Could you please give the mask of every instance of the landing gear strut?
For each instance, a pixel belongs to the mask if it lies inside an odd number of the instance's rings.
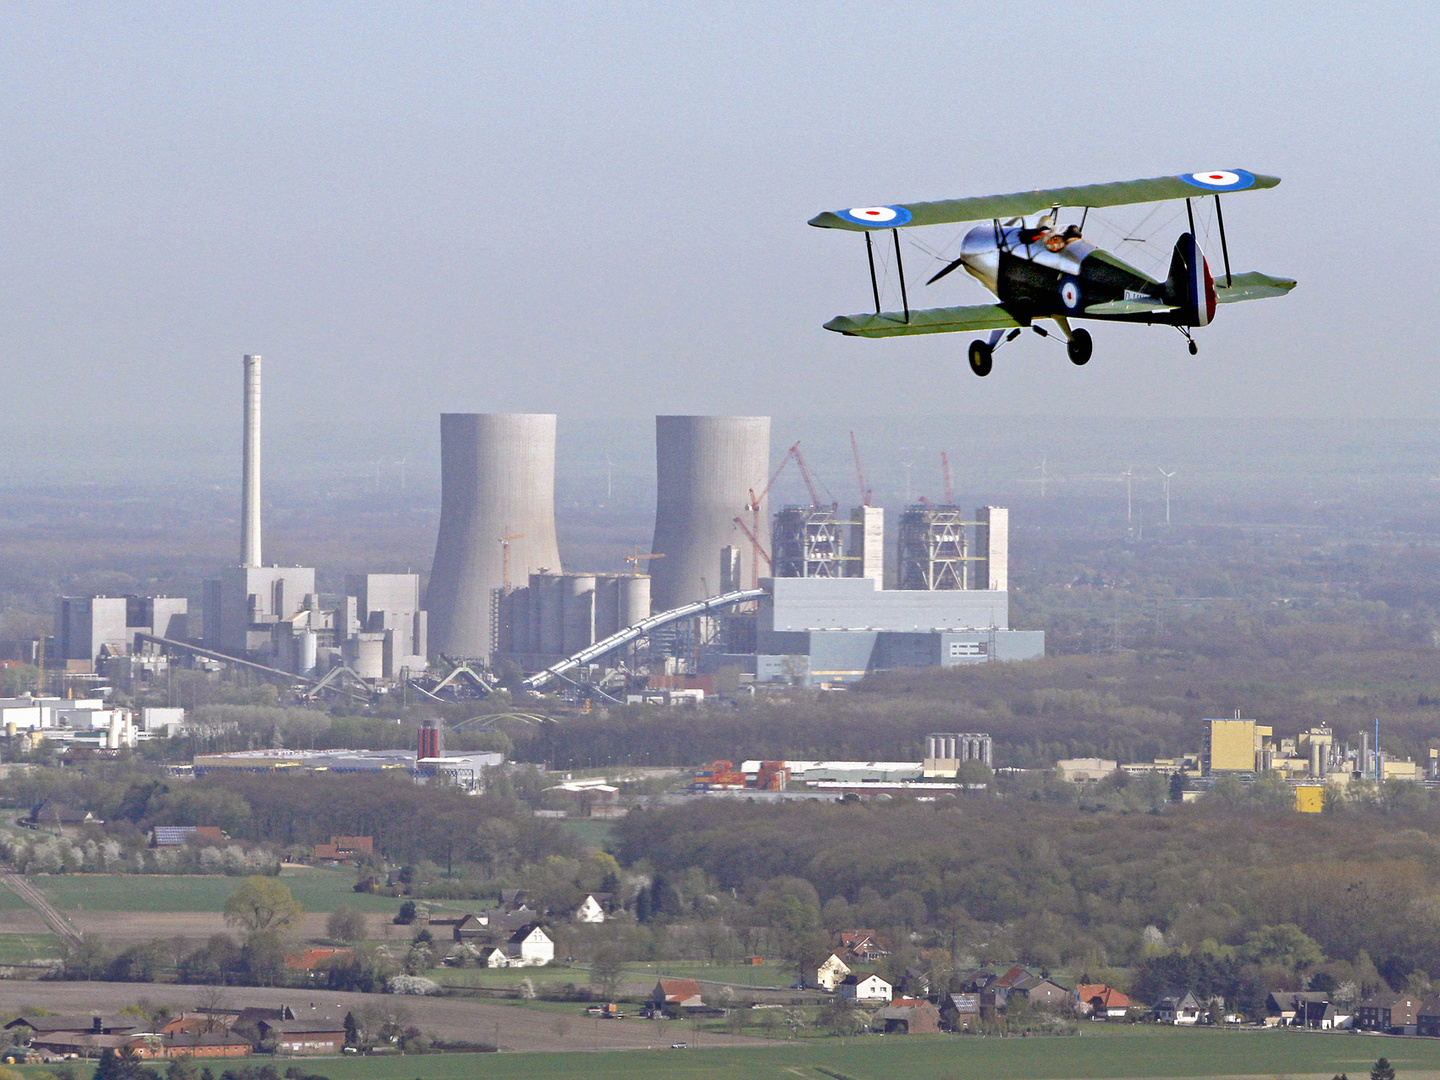
[[[1078,328],[1072,331],[1067,346],[1067,353],[1072,363],[1077,366],[1083,366],[1090,360],[1093,350],[1093,341],[1088,331]]]
[[[969,364],[975,375],[982,377],[986,376],[991,372],[993,364],[993,347],[986,341],[978,339],[971,342],[968,351]]]

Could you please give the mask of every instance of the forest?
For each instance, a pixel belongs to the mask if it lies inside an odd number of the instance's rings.
[[[27,807],[49,798],[94,812],[106,823],[102,836],[131,854],[108,869],[147,869],[154,858],[144,852],[146,830],[157,824],[207,824],[219,826],[235,841],[266,845],[273,853],[308,849],[336,835],[372,835],[378,852],[395,864],[428,861],[444,868],[469,867],[488,877],[512,874],[549,856],[575,856],[579,846],[553,821],[536,818],[508,779],[480,797],[437,785],[416,785],[408,777],[311,774],[301,776],[240,773],[192,781],[169,779],[139,761],[94,764],[85,770],[47,769],[12,774],[0,781],[0,804]],[[241,862],[230,873],[253,873],[255,866]]]
[[[856,926],[879,930],[913,957],[922,948],[941,948],[958,963],[1024,963],[1133,987],[1142,996],[1187,966],[1210,964],[1208,979],[1222,981],[1248,962],[1253,985],[1301,990],[1316,976],[1363,990],[1387,985],[1428,990],[1431,973],[1440,979],[1440,811],[1424,805],[1350,808],[1322,815],[1296,815],[1281,799],[1235,785],[1195,804],[1141,813],[1089,812],[1037,799],[968,798],[934,803],[791,803],[778,806],[727,800],[633,812],[616,827],[620,862],[675,880],[701,874],[717,891],[754,899],[778,892],[794,898],[790,922],[831,933]]]

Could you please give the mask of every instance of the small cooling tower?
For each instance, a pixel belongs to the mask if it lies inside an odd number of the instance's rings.
[[[666,557],[651,562],[653,610],[661,611],[717,594],[734,569],[721,554],[727,548],[739,548],[739,578],[742,586],[750,586],[754,559],[753,546],[733,520],[739,516],[751,528],[755,517],[747,508],[752,490],[760,496],[769,480],[770,418],[764,417],[657,416],[656,421],[657,473],[657,504],[653,551]],[[762,503],[759,516],[762,543],[768,541],[768,515]],[[758,576],[769,576],[769,569],[761,559]]]
[[[508,548],[509,584],[523,585],[532,571],[561,571],[554,517],[556,417],[552,414],[441,414],[442,483],[441,512],[435,557],[426,597],[432,653],[489,661],[495,644],[496,593],[504,587]]]

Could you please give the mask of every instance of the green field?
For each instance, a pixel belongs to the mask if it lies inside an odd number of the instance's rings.
[[[32,877],[31,881],[45,892],[49,900],[61,911],[222,912],[226,900],[244,879],[225,876],[68,874]],[[289,887],[307,912],[329,912],[344,904],[364,912],[395,912],[401,902],[393,898],[353,893],[354,871],[317,868],[301,868],[284,870],[279,879]],[[11,895],[8,890],[0,890],[0,894]]]
[[[17,934],[5,933],[0,935],[0,965],[24,964],[37,959],[53,959],[61,956],[60,940],[51,934]]]
[[[573,836],[587,847],[605,849],[612,835],[614,823],[601,819],[577,818],[579,819],[566,819],[561,822],[562,829]]]
[[[1162,1077],[1328,1077],[1341,1072],[1362,1080],[1377,1057],[1386,1055],[1397,1070],[1397,1080],[1440,1073],[1440,1040],[1374,1037],[1335,1033],[1291,1033],[1252,1031],[1189,1031],[1148,1027],[1137,1029],[1089,1029],[1079,1038],[989,1038],[944,1036],[872,1037],[750,1049],[468,1055],[310,1060],[306,1069],[339,1080],[469,1080],[475,1076],[508,1080],[547,1080],[585,1075],[586,1080],[871,1080],[1092,1080]],[[678,1029],[666,1038],[684,1039]]]
[[[708,964],[702,961],[629,962],[625,967],[622,982],[652,984],[658,978],[692,978],[705,981],[734,984],[740,987],[788,987],[794,980],[794,972],[771,963],[758,966]],[[427,976],[449,986],[488,986],[511,987],[528,978],[538,986],[547,983],[574,983],[580,986],[588,985],[591,973],[585,963],[571,966],[519,969],[498,969],[438,967],[427,972]]]

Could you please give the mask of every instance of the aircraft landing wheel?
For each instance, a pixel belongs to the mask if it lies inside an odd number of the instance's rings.
[[[976,376],[985,377],[991,372],[993,364],[993,348],[986,342],[978,339],[971,342],[968,352],[969,365]]]
[[[1067,351],[1071,362],[1077,366],[1083,366],[1090,360],[1093,350],[1093,342],[1090,333],[1083,329],[1075,329],[1067,346]]]
[[[1188,341],[1188,350],[1191,356],[1198,355],[1198,344],[1193,340]]]

